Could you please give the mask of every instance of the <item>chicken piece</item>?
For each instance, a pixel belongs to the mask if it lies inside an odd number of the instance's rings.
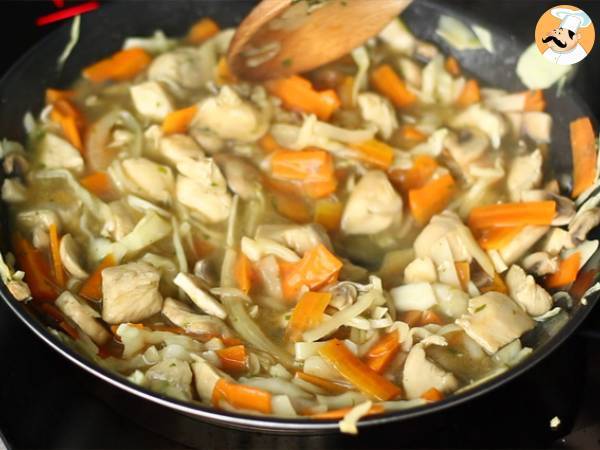
[[[28,193],[27,189],[19,179],[15,178],[5,178],[2,184],[2,188],[1,192],[2,200],[8,203],[21,203],[26,201]]]
[[[69,274],[75,278],[83,279],[88,277],[88,273],[82,268],[81,261],[81,253],[77,244],[71,235],[67,233],[60,239],[59,251],[60,257],[63,265]]]
[[[131,211],[127,205],[122,199],[109,203],[109,207],[112,215],[112,236],[115,241],[119,241],[133,230],[136,224],[132,216]]]
[[[471,106],[451,118],[449,122],[450,126],[454,128],[477,128],[487,134],[494,148],[499,148],[502,137],[506,134],[508,128],[506,123],[502,116],[483,107],[479,103]]]
[[[37,148],[38,152],[38,162],[48,169],[63,168],[70,170],[76,173],[81,173],[84,168],[84,160],[79,150],[72,145],[66,140],[59,137],[51,133],[46,133],[39,143]]]
[[[160,138],[158,147],[161,155],[172,164],[175,164],[189,160],[199,160],[204,158],[204,153],[194,139],[184,134],[172,134]]]
[[[354,188],[345,206],[341,221],[342,231],[347,234],[372,234],[380,232],[388,228],[395,221],[401,222],[403,200],[393,188],[384,172],[378,171],[368,171],[360,180]]]
[[[478,297],[470,299],[468,309],[469,313],[454,321],[459,326],[489,354],[493,354],[500,348],[518,338],[525,332],[535,327],[535,322],[526,314],[524,310],[509,297],[497,292],[489,292]]]
[[[161,313],[174,324],[184,329],[186,332],[199,335],[215,335],[228,337],[232,335],[231,331],[223,321],[215,317],[208,315],[202,315],[195,313],[185,304],[171,298],[166,298],[163,305]]]
[[[174,178],[171,169],[166,166],[158,164],[146,158],[130,158],[122,161],[121,165],[125,176],[135,184],[137,193],[151,200],[164,203],[168,202],[174,189]]]
[[[156,57],[151,64],[148,70],[148,79],[154,81],[173,82],[182,87],[188,89],[199,89],[208,79],[212,78],[212,74],[208,74],[199,53],[197,49],[185,47],[170,52],[164,53]]]
[[[262,188],[261,175],[258,169],[247,160],[241,157],[229,154],[221,153],[217,153],[213,158],[223,172],[229,189],[239,196],[243,200],[250,200],[257,198]]]
[[[363,120],[373,124],[378,130],[382,138],[388,140],[391,136],[394,130],[398,128],[398,123],[394,107],[388,100],[374,93],[362,93],[358,95],[357,101]]]
[[[404,270],[404,283],[414,283],[423,282],[432,283],[437,280],[437,274],[435,266],[431,258],[427,257],[423,258],[418,258],[412,261]]]
[[[159,82],[153,81],[148,81],[131,87],[130,92],[133,103],[138,113],[151,120],[158,121],[163,121],[166,116],[174,110],[174,103],[167,91]]]
[[[539,149],[535,149],[531,154],[515,158],[511,164],[507,179],[507,188],[512,201],[520,201],[522,192],[536,188],[541,185],[543,175],[542,170],[543,158]]]
[[[212,404],[214,388],[219,380],[222,379],[230,380],[231,378],[227,375],[211,365],[203,358],[197,355],[193,354],[191,355],[194,360],[191,365],[194,377],[196,390],[201,400],[207,403]]]
[[[110,324],[117,324],[125,322],[139,322],[161,311],[163,299],[159,291],[160,272],[149,264],[142,262],[135,262],[104,269],[102,273],[102,290],[103,294],[102,315],[103,320]]]
[[[535,252],[525,257],[521,262],[522,267],[528,272],[536,274],[538,276],[542,276],[557,272],[559,265],[557,256],[551,256],[545,252]]]
[[[169,358],[155,364],[146,371],[145,377],[148,382],[148,387],[153,390],[181,400],[188,401],[192,399],[192,373],[189,363],[176,358]]]
[[[594,228],[600,224],[600,208],[594,207],[579,212],[571,221],[568,227],[569,233],[574,243],[580,243],[586,240],[587,234]]]
[[[260,225],[257,229],[254,239],[266,238],[284,245],[293,250],[298,254],[302,255],[307,251],[321,244],[325,245],[328,249],[332,249],[332,244],[326,231],[321,225],[312,223],[305,225]]]
[[[551,139],[552,117],[551,115],[545,112],[539,112],[527,112],[523,113],[522,126],[522,132],[537,143],[542,144],[550,143]]]
[[[65,291],[56,299],[55,304],[64,315],[68,317],[84,332],[98,345],[102,345],[110,339],[111,335],[96,319],[100,315],[88,305],[79,301],[70,291]]]
[[[209,294],[203,290],[199,279],[193,275],[180,272],[174,279],[174,283],[186,293],[196,306],[208,314],[223,319],[228,315],[222,305],[214,298]]]
[[[537,284],[532,276],[525,273],[523,269],[517,265],[513,265],[506,274],[505,281],[509,291],[510,297],[514,300],[531,316],[538,316],[543,314],[550,310],[552,306],[552,298],[548,292]]]
[[[546,226],[525,226],[507,245],[500,250],[500,255],[505,263],[505,264],[509,265],[517,261],[526,254],[527,251],[539,240],[545,235],[549,228]]]
[[[232,139],[244,142],[254,142],[267,132],[269,125],[270,115],[258,109],[251,103],[242,99],[230,86],[223,86],[217,96],[209,97],[201,101],[198,105],[198,113],[192,124],[192,128],[207,128],[223,139]]]
[[[475,128],[462,130],[458,133],[449,133],[444,140],[444,145],[448,150],[453,158],[459,165],[464,172],[468,174],[469,164],[475,161],[481,157],[489,146],[489,140],[486,134]]]
[[[390,290],[390,294],[393,300],[394,305],[397,310],[401,312],[415,310],[424,311],[436,305],[437,303],[437,299],[431,284],[426,282],[420,282],[401,285]]]
[[[452,373],[445,371],[434,363],[427,359],[425,351],[424,345],[421,343],[412,347],[405,361],[402,379],[406,395],[408,399],[414,399],[418,398],[430,389],[434,388],[443,393],[450,393],[458,388],[458,381]]]

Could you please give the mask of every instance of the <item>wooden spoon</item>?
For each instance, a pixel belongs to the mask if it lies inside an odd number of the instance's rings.
[[[410,4],[412,0],[263,0],[250,13],[239,26],[228,50],[228,63],[235,74],[240,78],[256,81],[287,76],[312,69],[337,59],[348,53],[384,28],[388,23]]]

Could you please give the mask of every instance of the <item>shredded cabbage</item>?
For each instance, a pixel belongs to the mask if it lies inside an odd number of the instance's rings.
[[[150,53],[157,54],[166,52],[172,49],[177,45],[177,41],[174,39],[167,38],[162,30],[156,30],[151,37],[130,37],[126,38],[123,45],[123,49],[136,48],[141,48]]]
[[[64,64],[72,52],[76,45],[79,39],[80,33],[80,27],[81,17],[82,16],[78,15],[74,17],[72,25],[70,31],[70,35],[68,43],[59,57],[57,63],[59,71],[61,70]]]
[[[368,53],[364,47],[358,47],[352,51],[352,57],[354,61],[358,68],[358,70],[355,76],[354,83],[352,91],[352,104],[355,105],[357,100],[358,94],[360,90],[365,89],[367,80],[367,73],[370,65]]]
[[[526,48],[519,58],[516,69],[516,72],[522,82],[530,89],[544,89],[548,88],[558,81],[572,72],[575,66],[570,65],[561,65],[552,63],[543,56],[538,49],[535,43]]]
[[[488,52],[493,53],[495,52],[494,46],[493,39],[492,35],[488,29],[481,27],[477,25],[474,25],[471,27],[474,33],[477,37],[482,45]]]
[[[464,23],[453,17],[442,15],[439,20],[438,27],[435,33],[445,40],[452,46],[458,50],[470,50],[482,48],[482,44],[475,33],[467,26]]]

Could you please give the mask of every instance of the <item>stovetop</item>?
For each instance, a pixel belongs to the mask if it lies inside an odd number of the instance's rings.
[[[186,417],[166,412],[156,406],[142,402],[125,393],[106,386],[50,350],[12,314],[4,304],[0,302],[0,449],[5,438],[7,448],[175,448],[201,447],[215,449],[256,449],[285,448],[289,450],[332,448],[356,449],[411,448],[600,448],[600,310],[594,311],[578,331],[547,359],[517,379],[480,398],[433,417],[425,417],[411,423],[394,424],[361,431],[358,437],[331,435],[280,436],[229,430],[202,423],[195,423]],[[34,26],[35,17],[57,10],[52,1],[1,2],[0,16],[12,25],[0,27],[0,73],[4,72],[21,53],[53,28]],[[536,1],[452,1],[496,23],[511,23],[519,38],[532,40],[533,26],[542,12],[560,2]],[[573,84],[584,94],[596,116],[600,118],[600,98],[597,78],[600,71],[600,57],[597,48],[581,66]],[[590,1],[581,4],[591,17],[600,19],[600,2]],[[561,422],[557,429],[550,428],[550,420],[556,416]]]

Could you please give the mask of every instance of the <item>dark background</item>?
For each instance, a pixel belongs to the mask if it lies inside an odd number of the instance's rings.
[[[483,448],[600,448],[600,312],[596,311],[584,324],[580,332],[568,340],[552,357],[517,380],[482,398],[455,409],[441,417],[403,426],[393,425],[362,432],[359,438],[332,436],[275,437],[253,433],[230,431],[176,417],[171,417],[155,406],[128,401],[130,395],[109,389],[48,349],[0,303],[0,431],[13,448],[181,448],[183,444],[213,448],[361,448]],[[37,28],[34,18],[57,10],[51,0],[38,1],[0,1],[0,73],[1,75],[23,52],[62,23]],[[448,0],[460,8],[465,8],[497,25],[510,24],[511,32],[524,41],[532,41],[536,21],[545,10],[562,2],[508,0]],[[579,66],[573,84],[590,106],[596,117],[600,117],[600,43]],[[582,7],[600,27],[600,1],[570,2],[570,4]],[[549,430],[549,421],[555,414],[562,418],[562,423],[558,430]],[[140,13],[152,3],[140,3]],[[105,8],[110,2],[105,0],[100,2]],[[66,7],[75,3],[67,1]]]

